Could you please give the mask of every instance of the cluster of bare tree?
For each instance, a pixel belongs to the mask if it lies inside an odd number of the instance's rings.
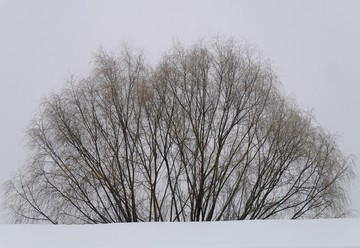
[[[28,131],[31,156],[28,164],[6,186],[6,204],[11,209],[14,222],[93,223],[152,221],[209,221],[250,219],[318,217],[339,216],[346,213],[347,199],[344,186],[352,174],[352,162],[342,154],[332,135],[313,124],[313,117],[300,109],[279,91],[279,83],[268,62],[262,59],[258,51],[247,45],[237,45],[232,40],[217,41],[209,45],[196,44],[188,49],[178,44],[164,56],[154,69],[146,63],[142,54],[125,49],[117,56],[111,56],[102,51],[98,53],[94,69],[87,79],[73,79],[66,89],[47,98],[43,103],[40,113],[35,119]]]

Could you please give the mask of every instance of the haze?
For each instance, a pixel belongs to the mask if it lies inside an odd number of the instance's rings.
[[[220,35],[242,40],[247,40],[257,45],[272,62],[282,82],[284,91],[297,100],[298,104],[308,110],[312,110],[319,124],[337,135],[339,143],[347,155],[354,154],[358,166],[360,159],[360,88],[359,84],[360,62],[360,1],[232,1],[228,0],[210,1],[199,0],[195,1],[89,1],[15,1],[1,0],[0,5],[0,155],[0,184],[4,183],[26,160],[25,131],[28,124],[37,111],[42,99],[52,92],[63,87],[67,78],[72,74],[85,76],[91,68],[92,56],[100,46],[109,51],[116,49],[121,43],[126,42],[145,51],[151,61],[155,62],[171,45],[175,39],[187,44],[202,38],[211,38]],[[360,184],[358,179],[351,189],[352,208],[355,214],[360,215]],[[357,166],[357,175],[360,176],[360,171]]]

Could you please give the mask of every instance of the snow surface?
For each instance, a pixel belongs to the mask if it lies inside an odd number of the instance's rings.
[[[355,247],[360,247],[360,219],[329,219],[327,220],[268,220],[217,222],[187,223],[147,223],[92,225],[0,225],[0,247],[9,248],[36,248],[48,247],[55,248],[59,247],[66,248],[88,248],[135,247],[139,248],[144,247],[209,248],[217,247],[236,248],[241,247],[258,248],[262,247],[273,248],[295,247],[299,248],[308,247],[342,247],[346,248]]]

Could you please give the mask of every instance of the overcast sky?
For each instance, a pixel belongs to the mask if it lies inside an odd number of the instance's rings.
[[[272,62],[282,82],[284,91],[296,99],[300,106],[313,112],[319,124],[337,135],[340,144],[345,154],[356,156],[356,165],[360,164],[360,1],[287,1],[232,1],[228,0],[210,1],[183,0],[173,1],[129,1],[78,1],[41,1],[34,0],[30,1],[0,0],[0,184],[10,178],[12,172],[18,169],[25,160],[26,154],[24,135],[27,125],[38,109],[41,99],[53,91],[62,88],[66,79],[70,74],[85,75],[91,67],[92,54],[101,46],[108,50],[116,49],[123,41],[145,50],[151,61],[156,61],[159,56],[171,46],[176,38],[188,45],[200,38],[210,38],[219,34],[241,40],[245,39],[257,45]],[[351,191],[353,209],[360,211],[360,184],[358,181]]]

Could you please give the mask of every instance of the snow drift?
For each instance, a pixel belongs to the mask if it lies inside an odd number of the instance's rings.
[[[170,247],[199,248],[224,247],[228,248],[243,247],[259,248],[264,247],[343,247],[360,247],[360,219],[326,219],[321,220],[265,220],[218,222],[184,223],[144,223],[89,225],[0,225],[0,247],[8,248],[15,247],[29,248],[56,247],[76,248],[83,247],[89,248],[134,247]]]

